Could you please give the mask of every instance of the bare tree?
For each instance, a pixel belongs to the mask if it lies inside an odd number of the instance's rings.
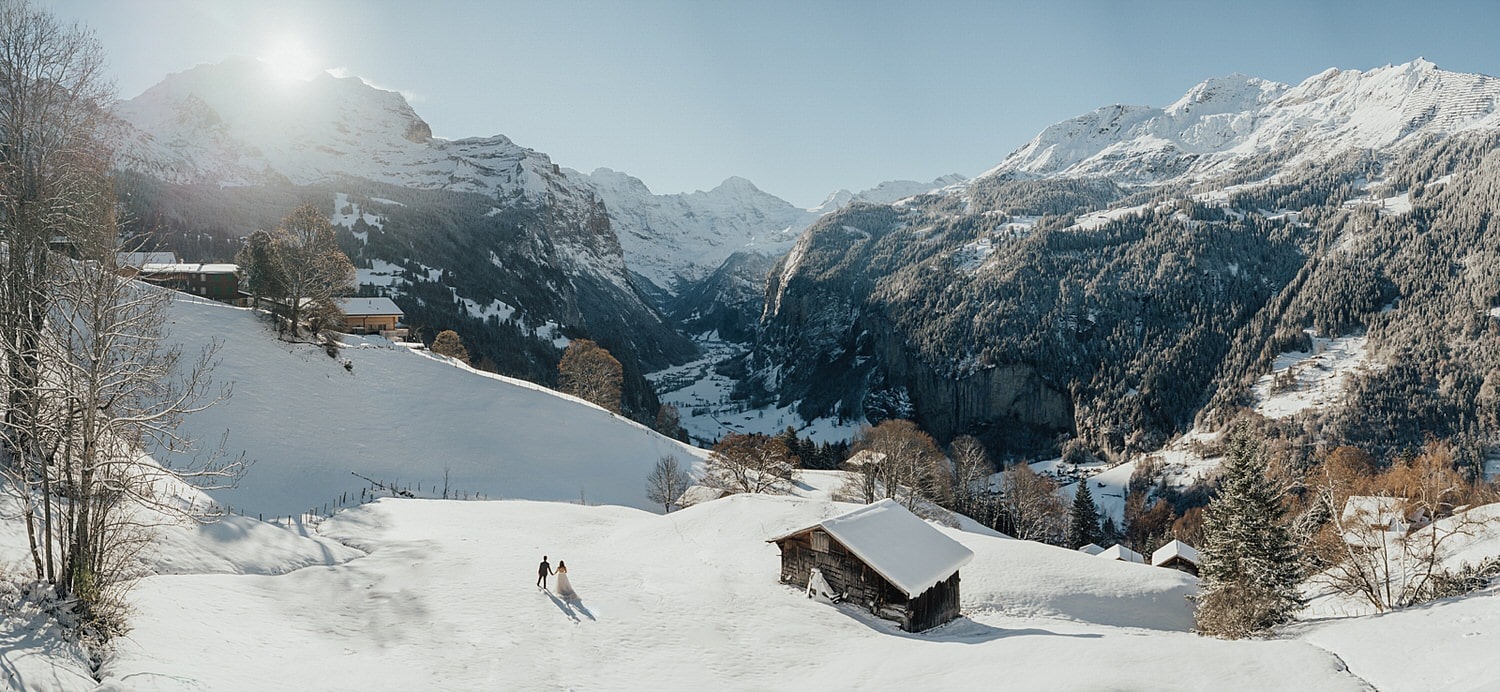
[[[279,295],[266,293],[283,301],[288,319],[288,327],[293,338],[299,335],[304,318],[309,312],[326,318],[331,311],[337,311],[337,297],[346,294],[352,289],[355,273],[352,263],[337,246],[335,230],[324,214],[311,204],[301,206],[292,211],[270,235],[269,265],[256,271],[275,280],[264,281],[266,290],[279,290]]]
[[[944,457],[934,440],[909,420],[891,419],[862,431],[855,447],[857,452],[852,465],[862,474],[867,502],[874,501],[877,494],[897,500],[914,512],[922,500],[938,503],[945,501],[950,491],[951,476]]]
[[[995,470],[982,443],[974,437],[966,435],[956,438],[950,445],[949,456],[953,464],[952,509],[987,524],[993,520],[993,494],[989,482]]]
[[[795,458],[780,439],[761,435],[730,434],[715,445],[707,461],[703,484],[730,493],[784,493],[789,491],[796,472]]]
[[[1004,514],[1015,538],[1053,543],[1059,543],[1063,538],[1068,525],[1067,509],[1057,493],[1058,486],[1051,478],[1035,473],[1027,463],[1017,463],[1006,469],[1001,478],[1000,512]]]
[[[68,243],[105,230],[96,222],[110,154],[99,136],[114,92],[104,75],[104,52],[93,34],[79,27],[61,24],[53,15],[22,0],[0,1],[0,367],[4,367],[0,404],[4,409],[0,466],[31,465],[38,443],[34,439],[39,425],[42,337],[54,280],[50,245],[56,238]],[[28,522],[28,535],[34,534],[35,526]]]
[[[1445,595],[1453,576],[1452,566],[1445,563],[1449,545],[1475,533],[1484,522],[1474,514],[1454,510],[1489,499],[1483,490],[1470,481],[1456,468],[1450,447],[1432,442],[1418,455],[1376,475],[1368,467],[1349,462],[1353,455],[1335,450],[1308,483],[1326,513],[1327,521],[1312,537],[1308,546],[1315,557],[1328,566],[1320,577],[1343,593],[1360,596],[1379,611],[1403,607]]]
[[[659,459],[647,479],[647,498],[664,506],[664,510],[670,512],[672,507],[691,484],[691,478],[687,472],[680,467],[677,458],[671,454]]]
[[[568,345],[559,363],[559,391],[584,399],[614,413],[620,413],[623,379],[623,368],[608,350],[588,339],[575,339]]]
[[[5,468],[6,486],[21,502],[31,531],[30,548],[38,577],[54,584],[60,595],[78,597],[90,619],[107,629],[118,628],[118,597],[129,576],[123,570],[133,550],[147,540],[150,527],[162,521],[194,516],[195,506],[185,499],[192,489],[231,485],[244,467],[240,459],[224,459],[221,447],[191,461],[179,462],[195,445],[175,432],[183,416],[210,406],[230,394],[228,388],[214,388],[209,375],[217,345],[212,343],[194,359],[184,359],[180,349],[163,345],[165,310],[172,297],[167,290],[121,280],[107,262],[63,260],[55,263],[54,294],[40,353],[40,382],[33,410],[32,453]],[[147,446],[156,449],[160,462],[144,454]]]

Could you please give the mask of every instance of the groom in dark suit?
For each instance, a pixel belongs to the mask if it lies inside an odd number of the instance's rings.
[[[547,587],[547,577],[552,573],[547,556],[544,555],[543,559],[539,566],[537,585],[545,590]]]

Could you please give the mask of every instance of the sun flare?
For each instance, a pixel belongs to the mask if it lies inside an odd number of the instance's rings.
[[[323,69],[319,65],[318,56],[308,49],[301,41],[291,37],[284,37],[277,40],[259,56],[260,61],[267,65],[274,76],[283,81],[309,80]]]

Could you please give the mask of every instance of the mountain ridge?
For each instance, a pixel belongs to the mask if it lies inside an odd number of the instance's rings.
[[[1289,166],[1359,148],[1387,149],[1418,141],[1425,135],[1446,135],[1468,130],[1500,126],[1500,80],[1486,75],[1446,71],[1421,58],[1408,63],[1361,71],[1330,68],[1293,86],[1238,74],[1203,81],[1167,107],[1111,105],[1050,126],[978,178],[1015,174],[1048,177],[1110,177],[1120,182],[1151,184],[1183,179],[1197,181],[1232,171],[1241,162],[1290,148]]]

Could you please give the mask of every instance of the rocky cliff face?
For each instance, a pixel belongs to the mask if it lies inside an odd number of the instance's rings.
[[[1489,189],[1500,128],[1500,80],[1448,72],[1419,61],[1365,72],[1330,70],[1293,87],[1237,75],[1200,84],[1167,108],[1111,106],[1049,128],[993,170],[969,182],[891,204],[849,206],[821,218],[770,272],[760,330],[740,396],[797,407],[804,418],[911,416],[944,442],[957,434],[977,433],[1000,451],[1019,455],[1055,452],[1059,436],[1077,436],[1105,455],[1152,449],[1202,416],[1221,416],[1253,400],[1246,387],[1272,368],[1276,355],[1303,345],[1305,328],[1324,336],[1366,332],[1391,352],[1443,352],[1488,352],[1492,339],[1463,325],[1500,302],[1492,286],[1475,302],[1470,289],[1419,275],[1433,272],[1469,287],[1469,277],[1431,268],[1377,237],[1424,238],[1434,256],[1475,258],[1493,239],[1487,225],[1435,219],[1471,219],[1463,209],[1492,202],[1451,194],[1458,179]],[[1422,357],[1414,368],[1375,366],[1321,431],[1374,448],[1391,444],[1373,431],[1382,426],[1419,445],[1422,424],[1466,440],[1496,437],[1495,424],[1441,422],[1485,420],[1465,399],[1451,359]],[[1417,414],[1389,403],[1409,396],[1424,402]]]

